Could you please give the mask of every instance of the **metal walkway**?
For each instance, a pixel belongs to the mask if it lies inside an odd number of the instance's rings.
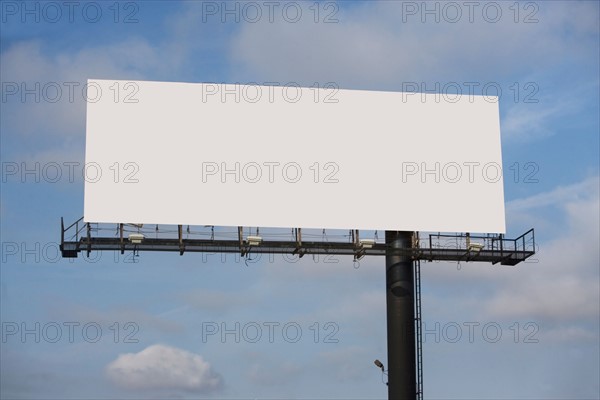
[[[280,235],[271,240],[266,232],[263,236],[246,234],[242,227],[237,227],[237,232],[229,232],[228,236],[215,231],[215,227],[189,227],[184,231],[183,226],[154,226],[141,228],[130,224],[107,224],[85,223],[82,218],[65,228],[61,219],[61,243],[60,247],[63,257],[70,258],[77,257],[80,252],[103,251],[137,252],[154,251],[188,253],[200,252],[215,253],[239,253],[243,256],[251,254],[288,254],[301,256],[308,255],[352,255],[357,259],[367,256],[384,256],[388,253],[411,256],[413,260],[469,262],[489,262],[493,264],[516,265],[535,254],[535,238],[533,228],[514,239],[508,239],[501,235],[490,235],[476,236],[461,233],[456,235],[433,233],[426,239],[419,240],[409,248],[389,249],[384,242],[371,239],[359,239],[359,230],[353,230],[346,240],[331,241],[324,233],[325,240],[302,240],[303,229],[296,228],[289,240],[281,240]]]

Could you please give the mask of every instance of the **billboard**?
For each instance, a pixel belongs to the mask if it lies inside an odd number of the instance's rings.
[[[505,233],[505,220],[498,102],[496,97],[351,90],[341,90],[331,84],[313,87],[134,81],[88,80],[87,96],[84,221],[89,222],[350,229]]]

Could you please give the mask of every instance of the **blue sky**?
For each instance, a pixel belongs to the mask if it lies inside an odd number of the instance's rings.
[[[3,398],[187,398],[384,399],[388,393],[372,360],[386,358],[384,259],[364,259],[354,266],[351,258],[319,259],[263,259],[247,265],[234,257],[143,253],[139,258],[104,253],[93,259],[61,260],[56,255],[60,216],[70,223],[83,215],[83,178],[78,173],[71,182],[65,174],[53,184],[41,171],[51,163],[83,162],[85,141],[85,106],[80,89],[88,78],[205,82],[294,82],[305,86],[335,82],[340,88],[399,91],[415,83],[430,91],[455,82],[464,91],[475,81],[475,94],[488,84],[501,88],[500,105],[508,236],[516,236],[535,226],[540,251],[532,261],[512,268],[479,264],[423,263],[425,396],[432,399],[584,399],[600,397],[599,301],[599,7],[597,2],[476,2],[471,8],[463,2],[336,2],[273,3],[272,21],[266,3],[185,2],[75,2],[72,11],[62,2],[2,2],[0,45],[2,93],[0,121],[2,170],[1,217],[1,394]],[[12,94],[12,88],[35,88],[38,82],[42,88],[51,83],[64,89],[62,98],[52,103],[52,94]],[[9,175],[7,168],[34,168],[37,162],[40,173]],[[238,322],[240,335],[207,335],[215,327],[235,330]],[[76,88],[71,102],[66,91],[69,81]],[[491,335],[499,328],[503,334],[496,341]],[[256,340],[257,325],[263,334]]]

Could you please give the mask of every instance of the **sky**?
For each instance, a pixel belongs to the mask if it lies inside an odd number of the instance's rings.
[[[372,361],[379,358],[386,365],[385,284],[384,259],[375,257],[353,262],[352,257],[277,257],[246,261],[235,256],[165,253],[139,254],[92,253],[90,258],[62,259],[58,253],[61,216],[68,225],[83,216],[83,203],[86,106],[82,90],[88,78],[185,82],[334,84],[343,89],[401,91],[412,88],[446,95],[473,88],[477,96],[490,86],[499,95],[507,237],[515,237],[534,227],[539,252],[526,262],[513,267],[475,263],[423,262],[424,394],[427,399],[596,399],[600,398],[599,113],[599,3],[594,1],[472,2],[329,1],[319,2],[213,2],[209,1],[33,2],[1,1],[0,79],[2,84],[0,123],[1,188],[0,353],[0,396],[7,399],[89,398],[274,399],[385,399],[385,379]]]

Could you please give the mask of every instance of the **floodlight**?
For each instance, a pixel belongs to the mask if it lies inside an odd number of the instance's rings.
[[[136,244],[140,244],[145,238],[145,236],[143,234],[139,233],[133,233],[129,235],[128,238],[130,242]]]
[[[470,243],[468,246],[468,250],[470,251],[479,252],[483,249],[484,245],[480,243]]]
[[[247,239],[248,244],[251,246],[256,246],[260,245],[262,241],[262,237],[258,236],[248,236]]]
[[[368,249],[372,248],[375,244],[375,240],[371,239],[361,239],[359,242],[361,247],[367,249]]]

